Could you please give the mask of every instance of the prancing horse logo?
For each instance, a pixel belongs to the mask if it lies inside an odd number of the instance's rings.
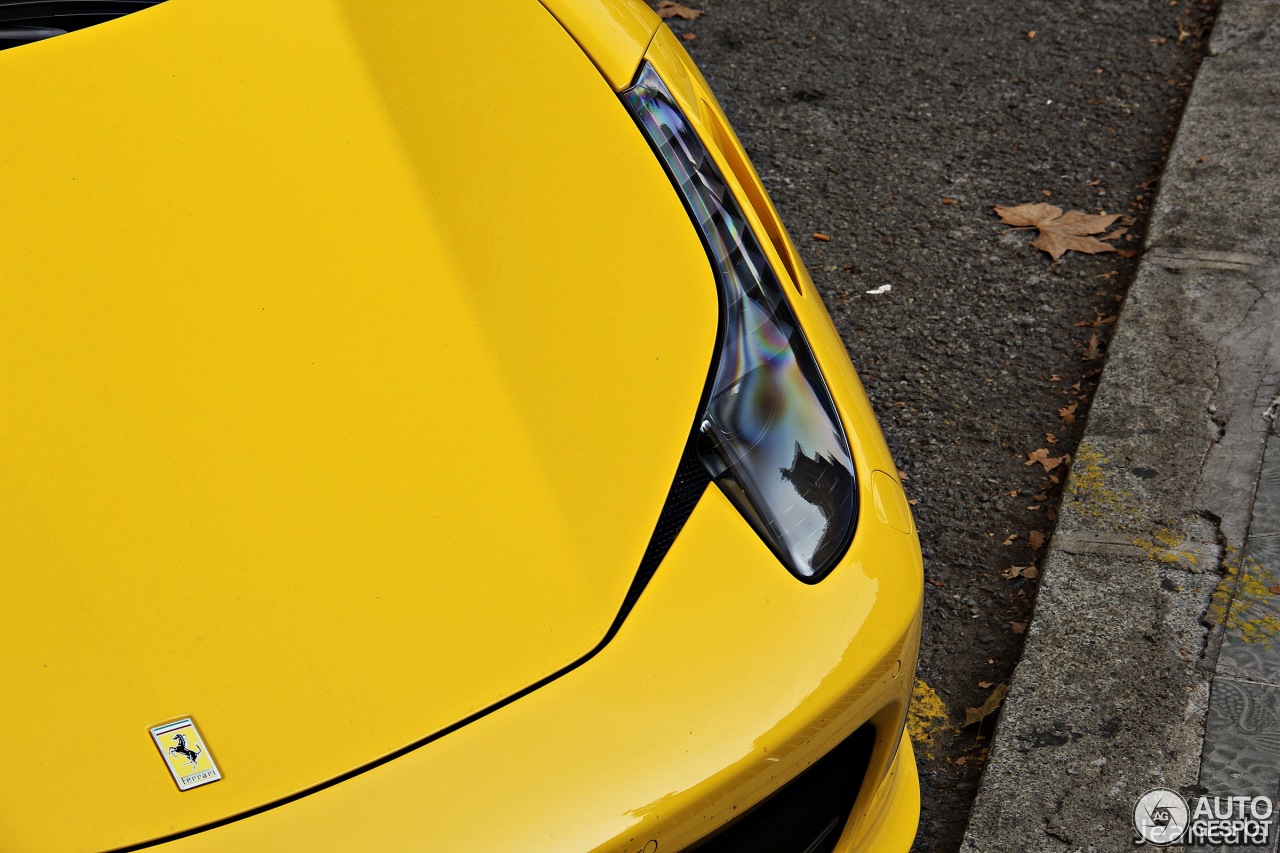
[[[222,776],[212,752],[191,718],[188,717],[151,727],[149,731],[152,740],[180,791],[185,791],[220,780]]]
[[[170,755],[180,755],[188,759],[188,764],[194,767],[199,758],[201,751],[198,747],[194,749],[188,747],[186,739],[183,734],[179,733],[174,735],[173,740],[177,741],[177,746],[171,746],[167,748]]]

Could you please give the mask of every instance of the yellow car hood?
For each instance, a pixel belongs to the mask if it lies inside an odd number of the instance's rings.
[[[589,652],[613,622],[657,519],[698,404],[714,344],[718,298],[705,254],[664,172],[605,80],[553,18],[533,0],[453,4],[327,0],[175,0],[119,20],[0,54],[0,190],[0,563],[5,591],[0,598],[0,850],[102,849],[183,831],[295,793],[397,751],[533,684]],[[179,793],[147,729],[191,715],[225,778]]]

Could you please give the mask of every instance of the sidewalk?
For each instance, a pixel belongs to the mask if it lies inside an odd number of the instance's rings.
[[[1132,815],[1139,796],[1160,786],[1184,795],[1280,795],[1280,443],[1275,423],[1280,395],[1280,0],[1225,0],[1161,184],[1140,270],[1124,306],[1089,420],[1069,477],[1022,659],[1014,674],[962,849],[966,853],[1132,850],[1136,838]]]

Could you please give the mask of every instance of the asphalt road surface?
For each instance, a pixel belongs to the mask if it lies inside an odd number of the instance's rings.
[[[926,562],[925,634],[919,669],[918,709],[936,712],[915,722],[924,803],[916,851],[956,851],[984,762],[994,715],[965,727],[966,708],[978,708],[1009,679],[1034,600],[1041,538],[1051,535],[1059,487],[1085,418],[1116,313],[1132,276],[1151,199],[1211,23],[1214,0],[888,0],[687,0],[702,16],[670,20],[714,87],[801,249],[879,414],[915,506]],[[1036,233],[1002,226],[991,208],[1037,202],[1133,217],[1114,254],[1067,254],[1056,262],[1029,246]]]

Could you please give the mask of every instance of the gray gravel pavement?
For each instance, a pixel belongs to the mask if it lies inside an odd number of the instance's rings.
[[[962,729],[966,708],[980,706],[1013,672],[1038,584],[1034,570],[1009,579],[1010,568],[1040,566],[1046,549],[1032,546],[1052,532],[1063,471],[1026,463],[1037,449],[1059,458],[1075,453],[1122,295],[1134,276],[1152,198],[1198,62],[1215,0],[684,0],[705,13],[696,20],[671,22],[711,82],[797,241],[875,405],[915,506],[926,562],[925,631],[917,686],[943,710],[915,725],[924,803],[917,852],[956,851],[988,750],[993,718]],[[1030,247],[1031,235],[1000,225],[991,207],[1045,201],[1069,209],[1133,216],[1121,254],[1065,256],[1055,263]]]

